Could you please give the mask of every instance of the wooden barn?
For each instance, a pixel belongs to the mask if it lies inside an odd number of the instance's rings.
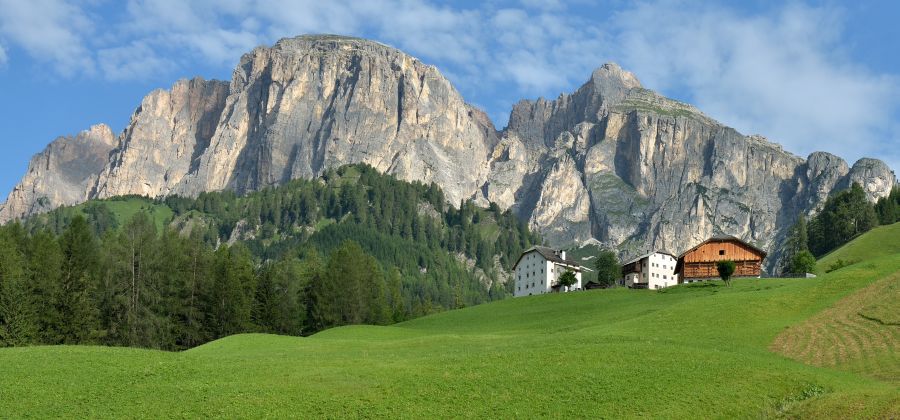
[[[717,261],[728,260],[734,261],[736,266],[733,277],[759,277],[761,273],[761,263],[766,256],[766,252],[733,236],[717,236],[707,240],[685,252],[678,257],[676,269],[680,283],[690,283],[695,281],[719,277],[717,266]]]

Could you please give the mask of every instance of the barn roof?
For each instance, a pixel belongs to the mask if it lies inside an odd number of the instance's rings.
[[[557,251],[551,248],[542,246],[533,246],[522,253],[513,266],[513,270],[517,267],[522,257],[531,252],[536,251],[545,259],[552,262],[575,267],[581,269],[581,267],[579,263],[573,260],[563,259],[559,256]]]
[[[745,246],[762,254],[763,259],[767,256],[767,252],[760,248],[740,239],[740,238],[730,235],[715,235],[679,255],[678,258],[679,260],[687,254],[692,252],[696,250],[702,246],[708,243],[721,242],[726,242],[733,241],[738,242]]]

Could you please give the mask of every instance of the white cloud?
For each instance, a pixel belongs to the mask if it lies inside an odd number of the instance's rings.
[[[615,60],[634,73],[649,87],[690,101],[711,116],[746,133],[762,133],[798,154],[824,149],[852,159],[867,153],[900,163],[898,142],[891,133],[900,112],[897,78],[874,73],[843,56],[841,9],[778,4],[764,14],[750,15],[725,7],[682,1],[659,0],[612,5],[620,9],[599,19],[581,11],[591,6],[554,1],[486,2],[469,8],[436,4],[428,0],[377,0],[354,2],[303,0],[130,0],[123,6],[121,23],[102,21],[116,15],[92,10],[101,6],[65,0],[0,0],[0,39],[65,75],[100,76],[110,80],[139,80],[163,75],[191,76],[199,66],[227,69],[254,46],[305,33],[333,33],[368,37],[393,45],[438,67],[470,100],[489,105],[488,112],[502,125],[513,102],[520,98],[551,97],[577,89],[602,63]],[[7,60],[5,49],[0,45],[0,65]]]
[[[7,63],[8,59],[6,51],[3,45],[0,45],[0,67],[4,66]]]
[[[52,64],[59,73],[69,76],[79,73],[91,73],[94,68],[91,53],[85,44],[83,37],[90,34],[93,29],[93,23],[80,8],[63,0],[32,0],[28,1],[0,0],[0,34],[10,42],[20,46],[31,56],[39,61]]]
[[[177,66],[169,60],[158,56],[149,46],[141,42],[135,42],[126,46],[103,49],[97,52],[97,60],[100,68],[107,79],[116,81],[125,80],[136,80],[145,79],[153,75],[173,71]]]
[[[740,16],[728,10],[704,7],[678,2],[643,3],[612,18],[618,26],[623,64],[635,72],[646,86],[663,91],[687,92],[689,100],[710,115],[746,133],[761,133],[792,151],[803,155],[816,150],[827,150],[853,160],[864,155],[876,155],[890,137],[885,123],[898,108],[896,79],[876,74],[852,62],[840,53],[841,17],[839,10],[789,5],[767,16]]]

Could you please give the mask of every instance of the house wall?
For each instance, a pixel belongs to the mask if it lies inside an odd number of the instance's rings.
[[[675,271],[677,260],[675,257],[666,254],[658,253],[654,253],[639,260],[631,269],[637,271],[626,274],[624,280],[624,285],[628,287],[632,287],[636,284],[647,284],[647,288],[654,289],[668,287],[678,284],[678,277]]]
[[[548,262],[548,269],[550,272],[550,286],[548,286],[548,291],[551,286],[556,284],[560,276],[567,271],[573,271],[576,277],[576,283],[572,286],[571,286],[570,290],[580,290],[582,287],[582,273],[564,265],[557,264],[552,262]]]
[[[675,257],[665,254],[655,253],[647,257],[648,263],[648,289],[659,289],[679,284],[675,268],[677,261]]]
[[[761,272],[761,262],[764,257],[760,252],[739,242],[733,241],[724,241],[722,242],[712,242],[704,244],[683,256],[683,266],[680,273],[682,281],[690,281],[694,279],[715,278],[719,277],[716,262],[724,260],[731,260],[736,263],[735,277],[759,277]]]
[[[538,251],[533,251],[523,255],[515,271],[515,281],[514,296],[516,297],[543,294],[551,292],[551,288],[556,282],[559,276],[567,270],[571,270],[575,272],[576,282],[570,290],[580,290],[582,287],[582,273],[565,266],[557,264],[544,258]]]
[[[535,250],[524,255],[520,261],[515,273],[516,279],[514,294],[517,297],[546,293],[549,288],[549,274],[547,271],[548,261]]]
[[[692,263],[685,263],[684,267],[681,274],[685,280],[696,279],[715,278],[719,278],[718,268],[716,262],[696,262]],[[735,270],[734,277],[759,277],[761,274],[761,262],[757,261],[737,261]]]

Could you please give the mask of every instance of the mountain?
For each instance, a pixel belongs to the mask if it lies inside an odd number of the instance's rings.
[[[61,167],[45,165],[41,171],[30,171],[0,210],[0,222],[35,214],[60,205],[123,194],[195,196],[201,192],[228,189],[243,193],[295,179],[319,176],[328,168],[360,162],[403,179],[438,183],[452,204],[469,198],[482,205],[494,202],[515,212],[554,245],[591,242],[618,248],[624,257],[655,248],[677,253],[716,233],[728,233],[775,252],[797,214],[815,212],[831,192],[859,181],[873,200],[888,194],[897,180],[888,166],[876,159],[861,159],[851,167],[841,158],[819,151],[803,159],[760,136],[746,136],[711,119],[691,105],[668,99],[642,87],[636,76],[611,63],[598,68],[580,89],[552,100],[521,101],[514,106],[507,127],[499,133],[484,113],[469,105],[438,70],[393,48],[372,41],[329,35],[283,39],[271,47],[259,47],[242,57],[229,83],[197,79],[177,82],[170,91],[157,90],[146,97],[110,151],[97,146],[84,155],[84,174],[75,175]],[[31,167],[39,166],[60,147],[58,140],[33,159]],[[104,152],[109,152],[105,164],[95,166]],[[768,261],[773,268],[777,252]]]
[[[799,213],[815,213],[832,191],[849,187],[853,181],[861,184],[872,201],[888,194],[897,180],[888,166],[877,159],[861,159],[850,168],[842,158],[823,152],[814,152],[805,161],[759,135],[746,136],[711,119],[691,105],[668,99],[642,87],[635,76],[613,64],[604,65],[593,73],[590,80],[571,95],[562,95],[555,100],[520,101],[514,108],[507,127],[493,153],[491,173],[484,189],[486,199],[513,209],[554,245],[599,241],[601,245],[618,248],[625,256],[656,249],[678,253],[716,234],[731,234],[774,251]],[[772,268],[778,257],[777,252],[767,262]]]
[[[40,153],[33,157],[23,178],[10,193],[5,203],[0,206],[0,223],[47,211],[63,205],[71,205],[83,202],[92,197],[92,191],[99,175],[106,165],[109,153],[115,147],[116,141],[111,129],[106,124],[99,124],[74,136],[65,136],[55,139]]]
[[[488,167],[485,157],[496,140],[496,132],[485,114],[466,104],[449,82],[435,68],[390,47],[370,41],[336,36],[308,36],[282,40],[270,48],[257,48],[242,57],[229,85],[216,81],[195,80],[178,82],[170,91],[151,92],[134,115],[98,181],[95,196],[100,198],[135,193],[153,196],[176,194],[196,196],[199,192],[232,189],[240,193],[280,184],[292,179],[318,177],[327,168],[349,163],[364,163],[407,180],[440,183],[453,203],[468,197],[486,178]],[[459,171],[455,166],[460,162],[485,162],[469,170]]]

